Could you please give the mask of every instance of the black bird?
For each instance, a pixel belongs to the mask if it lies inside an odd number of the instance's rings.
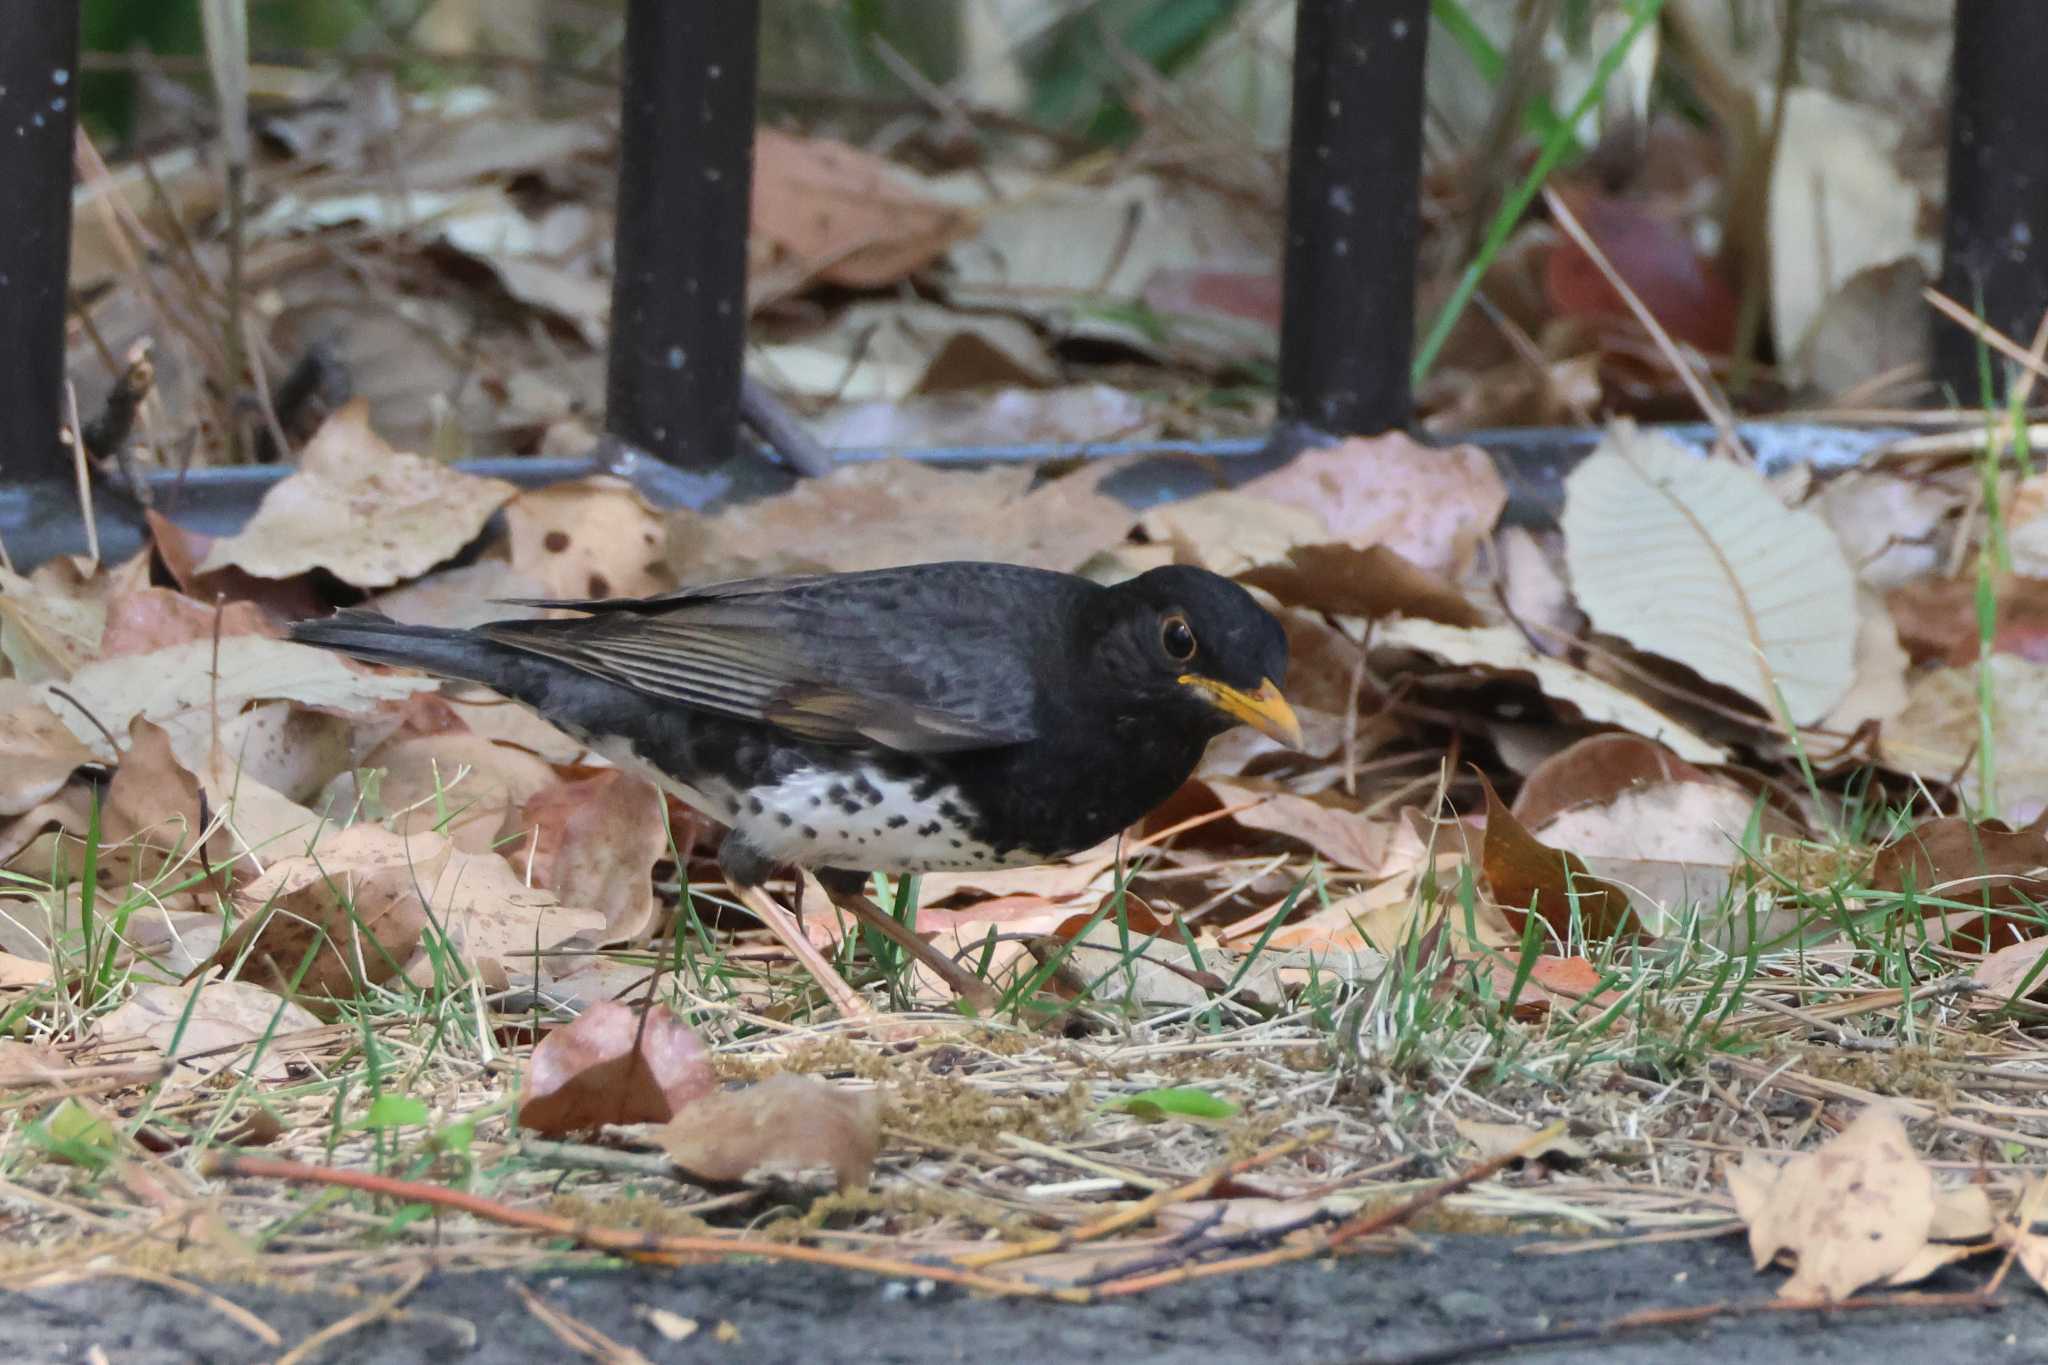
[[[481,684],[528,705],[615,762],[640,771],[731,829],[718,854],[722,869],[739,886],[757,885],[777,866],[895,873],[1030,864],[1090,847],[1140,819],[1188,778],[1209,739],[1242,722],[1298,746],[1299,724],[1283,696],[1288,644],[1279,623],[1237,584],[1195,567],[1161,567],[1109,588],[1072,575],[998,563],[950,562],[836,575],[764,578],[697,587],[654,598],[517,603],[582,610],[583,617],[502,621],[464,630],[402,625],[363,611],[292,626],[292,640]]]

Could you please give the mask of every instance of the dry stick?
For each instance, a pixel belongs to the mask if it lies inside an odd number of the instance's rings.
[[[325,1168],[295,1161],[222,1153],[205,1165],[213,1177],[274,1179],[358,1190],[403,1201],[427,1203],[506,1225],[571,1239],[586,1246],[632,1258],[653,1260],[699,1256],[723,1259],[746,1256],[823,1265],[881,1275],[928,1279],[992,1293],[1085,1302],[1091,1297],[1086,1292],[988,1276],[945,1264],[931,1264],[776,1242],[624,1231],[584,1224],[435,1185],[355,1171]]]
[[[842,1016],[852,1019],[865,1019],[873,1017],[873,1010],[810,941],[799,923],[759,886],[735,886],[733,890],[736,898],[762,921],[770,932],[817,982]]]
[[[1165,1207],[1207,1196],[1220,1182],[1331,1138],[1333,1130],[1321,1129],[1302,1136],[1288,1139],[1239,1160],[1227,1163],[1193,1180],[1165,1189],[1070,1231],[1050,1234],[1024,1242],[1013,1243],[985,1252],[955,1257],[953,1263],[964,1268],[978,1269],[1029,1256],[1061,1251],[1151,1219]]]
[[[1922,290],[1922,298],[1939,312],[1971,333],[1974,338],[2020,365],[2030,374],[2048,376],[2048,364],[1935,288],[1927,287]]]
[[[1726,398],[1711,390],[1711,379],[1703,379],[1677,344],[1615,268],[1560,196],[1547,185],[1543,190],[1544,200],[1561,228],[1588,257],[1650,335],[1729,449],[1746,463],[1753,465],[1756,461],[1738,433]]]
[[[955,995],[966,999],[982,1014],[992,1014],[1000,1007],[1002,996],[988,983],[975,976],[861,893],[842,895],[829,888],[823,888],[831,903],[852,916],[863,925],[875,930],[936,974]]]
[[[506,1283],[522,1301],[529,1312],[569,1349],[610,1365],[653,1365],[644,1354],[610,1337],[592,1325],[552,1305],[516,1278],[508,1278]]]
[[[59,1272],[31,1283],[33,1288],[54,1287],[88,1281],[104,1275],[128,1279],[153,1285],[197,1301],[235,1324],[270,1347],[282,1346],[282,1338],[271,1326],[246,1308],[197,1284],[166,1274],[138,1267],[107,1265]]]
[[[1297,1261],[1335,1250],[1355,1240],[1400,1223],[1449,1196],[1491,1176],[1563,1134],[1564,1124],[1558,1121],[1509,1150],[1484,1161],[1458,1175],[1429,1186],[1407,1199],[1384,1210],[1356,1216],[1337,1226],[1324,1238],[1306,1239],[1294,1245],[1250,1255],[1113,1280],[1095,1287],[1101,1297],[1120,1297],[1195,1280]]]

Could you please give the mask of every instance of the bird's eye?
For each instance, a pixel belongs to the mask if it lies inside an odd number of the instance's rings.
[[[1194,657],[1197,647],[1196,639],[1186,619],[1178,613],[1165,618],[1161,625],[1161,643],[1168,657],[1177,663],[1185,663]]]

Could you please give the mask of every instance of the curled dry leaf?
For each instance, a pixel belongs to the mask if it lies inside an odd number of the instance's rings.
[[[319,1021],[304,1009],[253,983],[208,979],[181,986],[143,984],[131,997],[96,1023],[93,1037],[103,1050],[138,1041],[159,1054],[176,1057],[188,1079],[226,1069],[252,1072],[258,1080],[281,1080],[288,1073],[290,1055],[270,1047],[255,1057],[252,1046],[267,1035],[275,1038],[318,1027]]]
[[[393,827],[401,832],[434,831],[447,835],[457,846],[479,854],[495,848],[502,836],[516,831],[518,809],[537,793],[554,785],[557,779],[551,766],[529,753],[461,730],[392,740],[366,755],[361,768],[383,770],[376,792],[383,809],[392,813]]]
[[[1612,426],[1597,449],[1568,476],[1561,522],[1573,592],[1595,626],[1653,654],[1684,664],[1703,678],[1738,692],[1775,719],[1784,707],[1793,723],[1815,722],[1840,701],[1853,679],[1858,626],[1854,575],[1830,527],[1813,512],[1788,510],[1758,472],[1726,460],[1699,458],[1673,438],[1623,422]]]
[[[19,682],[0,682],[0,726],[0,817],[18,816],[57,795],[78,768],[95,761],[94,756],[47,706]]]
[[[150,587],[118,595],[108,601],[105,628],[96,657],[111,659],[213,638],[217,628],[220,636],[261,635],[281,639],[282,631],[256,603],[230,600],[219,609],[167,588]]]
[[[1604,733],[1586,737],[1544,760],[1528,775],[1510,809],[1526,826],[1536,827],[1571,807],[1604,803],[1633,788],[1674,781],[1708,781],[1707,774],[1654,741],[1632,734]]]
[[[1225,780],[1211,778],[1204,783],[1223,808],[1238,807],[1231,818],[1240,826],[1282,834],[1307,845],[1334,866],[1370,872],[1379,870],[1394,830],[1390,821],[1374,820],[1333,792],[1317,797],[1302,796],[1258,780]]]
[[[1727,761],[1727,752],[1633,695],[1564,662],[1538,654],[1513,627],[1461,629],[1423,620],[1395,619],[1376,626],[1372,641],[1375,648],[1409,648],[1444,662],[1488,671],[1528,676],[1548,699],[1571,706],[1587,721],[1614,725],[1660,742],[1688,762],[1711,765]]]
[[[510,482],[468,475],[417,456],[395,451],[371,431],[367,401],[357,398],[330,417],[303,450],[299,470],[270,490],[241,532],[215,542],[198,568],[200,574],[231,567],[265,578],[283,579],[318,568],[356,587],[386,587],[418,575],[450,557],[476,538],[491,515],[518,491]]]
[[[1311,511],[1323,522],[1327,534],[1314,539],[1332,539],[1358,547],[1382,545],[1424,571],[1457,580],[1470,567],[1477,544],[1490,533],[1506,505],[1506,490],[1489,456],[1479,446],[1426,447],[1400,431],[1374,437],[1353,437],[1335,446],[1303,452],[1281,468],[1243,485],[1244,493]]]
[[[2048,994],[2048,965],[2044,965],[2043,958],[2048,955],[2048,938],[2036,937],[2009,944],[1989,954],[1970,974],[1980,989],[1969,997],[1968,1004],[1974,1009],[1997,1009],[2021,998],[2037,1000]]]
[[[656,909],[652,868],[669,851],[662,793],[645,779],[614,769],[586,778],[558,782],[529,796],[516,819],[517,828],[532,830],[530,873],[535,885],[554,892],[566,902],[601,912],[606,941],[634,941],[652,929]]]
[[[106,605],[95,597],[61,590],[0,568],[0,658],[10,664],[15,677],[31,683],[65,679],[97,655],[105,623]]]
[[[1418,567],[1384,544],[1361,548],[1340,544],[1292,546],[1284,560],[1254,566],[1238,574],[1239,580],[1272,594],[1281,604],[1341,615],[1375,618],[1395,615],[1427,619],[1452,626],[1469,627],[1483,625],[1483,616],[1454,585],[1439,573]]]
[[[571,1023],[549,1033],[534,1049],[517,1116],[520,1126],[552,1137],[610,1124],[665,1123],[716,1087],[707,1049],[688,1026],[664,1005],[652,1005],[644,1015],[614,1001],[601,1001],[589,1007]]]
[[[1512,1152],[1538,1137],[1540,1130],[1522,1125],[1453,1118],[1453,1126],[1459,1134],[1472,1144],[1481,1158],[1490,1159]],[[1585,1144],[1563,1133],[1558,1133],[1525,1150],[1520,1160],[1540,1162],[1555,1167],[1570,1167],[1583,1162],[1592,1156],[1592,1150]]]
[[[349,998],[400,975],[430,924],[419,886],[432,884],[414,862],[420,851],[431,857],[445,845],[435,838],[417,845],[372,825],[357,825],[323,840],[312,854],[279,860],[236,896],[242,919],[211,961],[236,977],[303,998]]]
[[[1866,882],[1873,891],[1901,894],[1909,888],[1918,896],[1983,907],[1980,913],[1950,910],[1925,912],[1946,921],[1949,945],[1966,951],[1991,952],[2040,935],[2039,907],[2048,897],[2048,817],[2016,830],[1995,819],[1976,823],[1960,817],[1938,817],[1921,824],[1878,852]]]
[[[1940,785],[1955,779],[1974,804],[1984,804],[1980,765],[1975,761],[1981,736],[1982,675],[1987,669],[1994,727],[1997,814],[2026,820],[2048,806],[2048,728],[2033,719],[2048,714],[2048,665],[2009,654],[1994,654],[1981,666],[1935,668],[1918,674],[1909,682],[1907,706],[1884,728],[1878,758],[1886,767]]]
[[[1841,1300],[1872,1283],[1906,1284],[1917,1280],[1969,1250],[1931,1244],[1936,1227],[1971,1229],[1977,1221],[1977,1198],[1944,1201],[1930,1170],[1917,1155],[1896,1112],[1874,1105],[1820,1148],[1774,1168],[1752,1155],[1728,1173],[1738,1215],[1749,1225],[1752,1257],[1759,1271],[1783,1250],[1795,1254],[1798,1269],[1781,1290],[1782,1299]]]
[[[1627,888],[1634,901],[1634,910],[1647,932],[1660,937],[1690,924],[1698,933],[1734,933],[1745,946],[1751,935],[1767,940],[1799,927],[1797,912],[1766,911],[1752,924],[1751,912],[1771,905],[1768,895],[1733,905],[1725,923],[1697,924],[1689,912],[1719,908],[1746,859],[1744,838],[1758,814],[1756,799],[1736,786],[1717,781],[1677,781],[1636,786],[1605,802],[1579,806],[1554,816],[1533,830],[1538,840],[1575,851],[1594,874]],[[1760,827],[1764,833],[1789,833],[1791,826],[1776,810],[1765,807]]]
[[[783,1074],[737,1090],[719,1091],[694,1101],[649,1137],[683,1170],[705,1181],[730,1183],[764,1168],[832,1167],[841,1189],[857,1188],[868,1182],[880,1144],[881,1096],[873,1090],[852,1091],[803,1076]]]
[[[1146,512],[1139,525],[1152,542],[1170,546],[1176,562],[1196,565],[1225,576],[1239,576],[1262,566],[1286,564],[1291,551],[1300,546],[1326,543],[1331,532],[1311,509],[1290,505],[1239,490],[1223,490],[1161,505]]]
[[[677,586],[661,563],[666,544],[662,516],[626,480],[604,476],[520,492],[505,508],[507,551],[513,573],[541,584],[530,596],[569,599],[649,596]]]
[[[1134,519],[1128,507],[1100,491],[1099,484],[1117,468],[1114,461],[1093,461],[1080,470],[1035,486],[1033,470],[1022,466],[1001,466],[978,471],[945,470],[909,461],[893,460],[842,466],[821,478],[803,480],[794,490],[708,515],[686,509],[672,515],[668,530],[668,566],[680,582],[698,582],[776,572],[843,571],[954,559],[991,559],[1061,570],[1074,569],[1103,547],[1122,539]]]
[[[1569,941],[1574,909],[1586,940],[1604,940],[1631,929],[1633,922],[1626,891],[1591,874],[1578,854],[1547,846],[1535,838],[1511,813],[1482,775],[1488,816],[1481,851],[1481,868],[1494,901],[1508,914],[1509,921],[1519,932],[1523,919],[1532,912],[1540,916],[1561,940]]]
[[[126,730],[132,718],[142,715],[164,728],[183,762],[199,768],[215,735],[216,719],[227,720],[255,701],[288,700],[305,707],[353,716],[436,685],[430,678],[352,668],[330,652],[254,635],[222,639],[217,652],[209,639],[94,663],[78,671],[65,688],[78,703],[75,707],[44,686],[37,693],[88,747],[104,758],[113,757],[99,729],[81,713],[81,706],[115,734]]]
[[[869,153],[835,140],[794,136],[765,127],[756,131],[750,227],[754,245],[768,257],[753,264],[754,275],[772,272],[795,288],[816,279],[860,289],[894,284],[929,265],[969,228],[969,220],[961,211],[922,192],[909,172]]]

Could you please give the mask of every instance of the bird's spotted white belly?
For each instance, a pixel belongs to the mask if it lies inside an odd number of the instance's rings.
[[[772,860],[811,866],[829,866],[894,873],[1031,864],[1044,858],[1027,850],[1008,850],[1002,855],[974,835],[957,789],[887,778],[877,773],[858,775],[806,768],[771,786],[760,786],[743,793],[707,793],[724,808],[715,812]]]
[[[730,826],[748,845],[773,862],[813,867],[835,867],[891,874],[1031,865],[1048,860],[1044,853],[1019,847],[999,852],[973,835],[958,788],[886,777],[874,771],[860,776],[814,768],[800,769],[777,783],[739,789],[715,778],[684,785],[645,762],[628,742],[612,741],[594,746],[613,762],[646,775],[691,806]]]

